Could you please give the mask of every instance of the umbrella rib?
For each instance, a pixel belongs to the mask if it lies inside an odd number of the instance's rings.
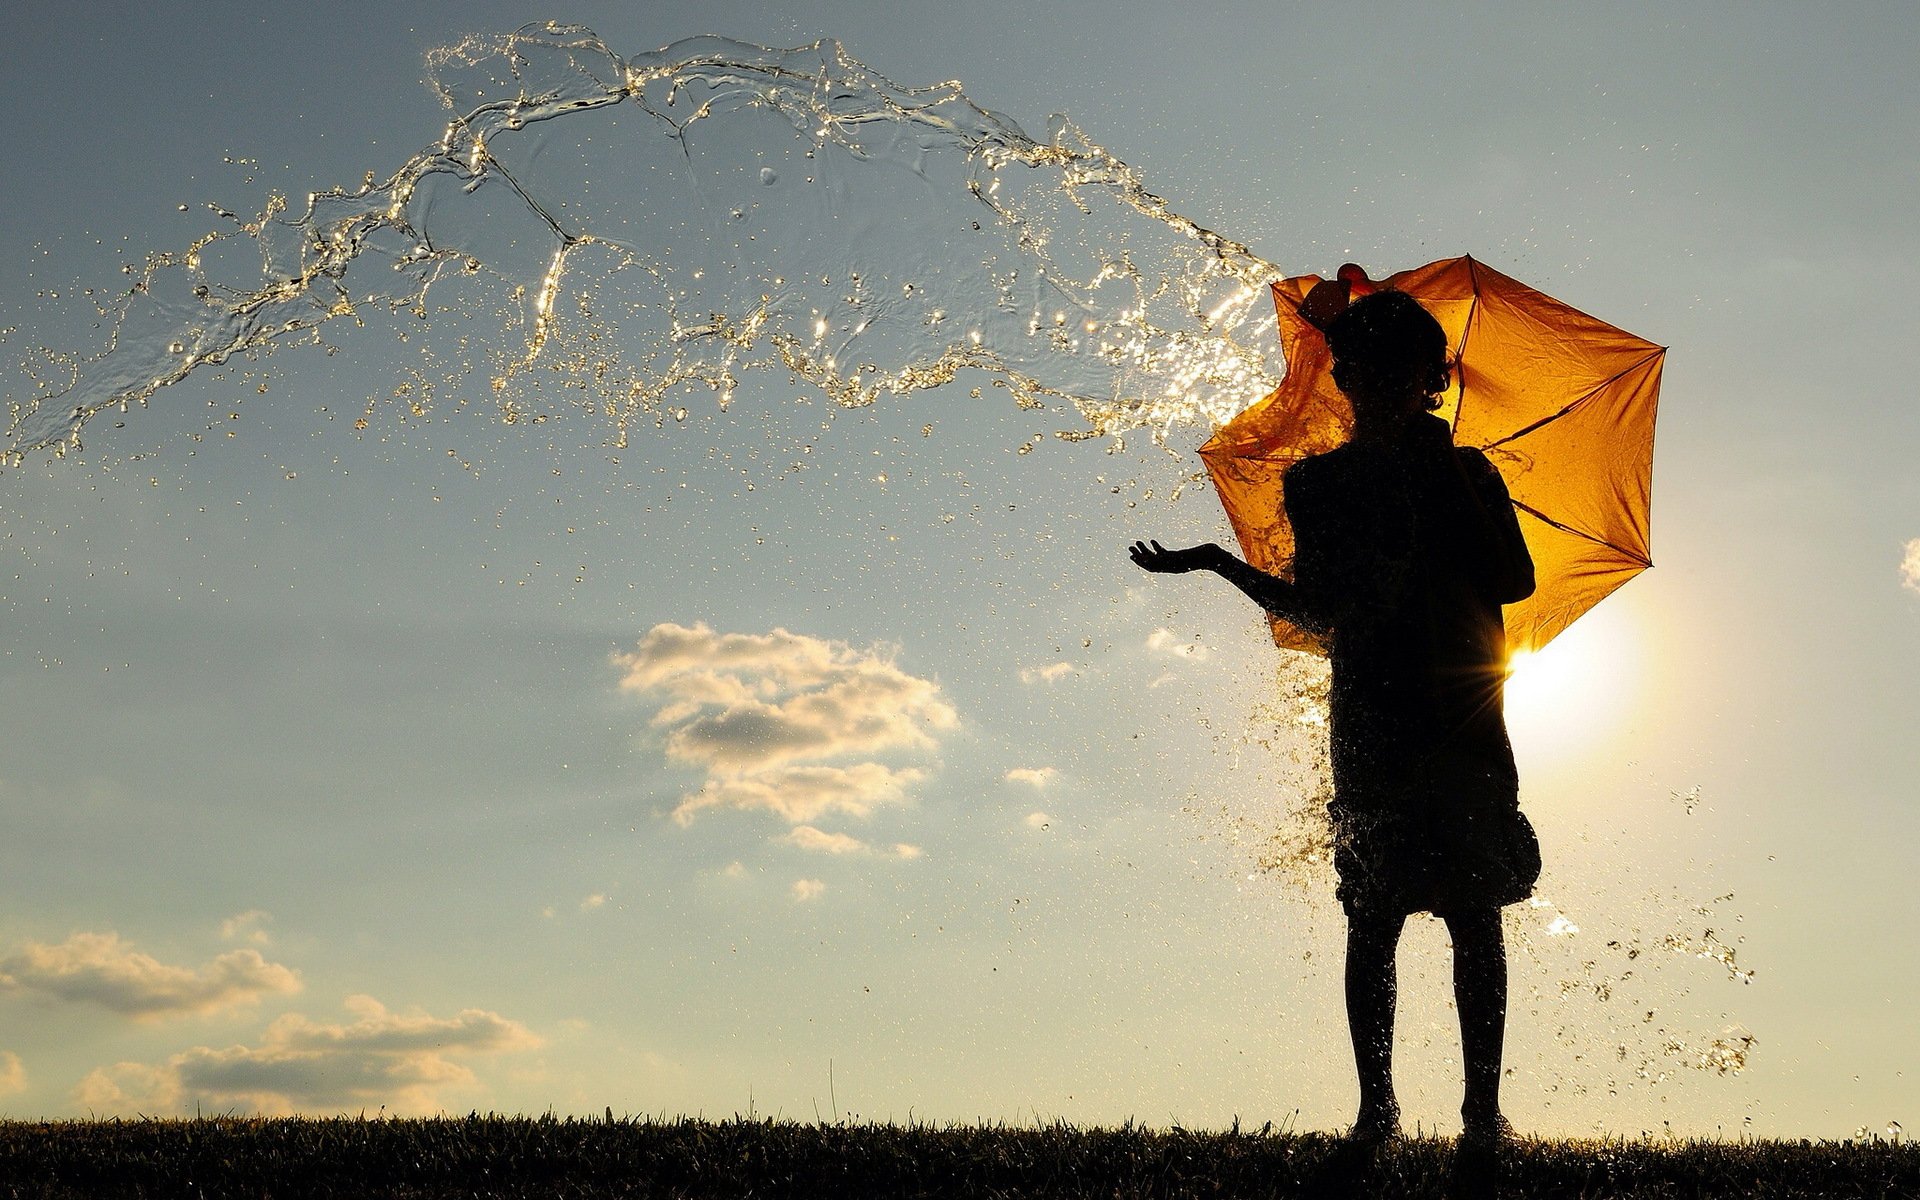
[[[1481,446],[1481,450],[1488,450],[1516,440],[1568,414],[1623,377],[1643,367],[1649,362],[1665,353],[1664,347],[1657,347],[1640,360],[1602,381],[1558,411],[1532,423],[1515,432]]]
[[[1471,287],[1471,298],[1466,319],[1463,323],[1460,348],[1454,356],[1453,367],[1459,386],[1459,396],[1454,409],[1453,428],[1458,428],[1466,407],[1467,391],[1465,374],[1459,365],[1464,359],[1473,330],[1473,325],[1480,303],[1480,293],[1477,272],[1478,264],[1470,256],[1465,256],[1468,264]]]
[[[1624,555],[1647,567],[1651,567],[1652,563],[1638,552],[1619,546],[1609,541],[1563,523],[1548,516],[1537,509],[1521,501],[1515,499],[1511,501],[1516,508],[1532,516],[1555,529],[1597,544]]]

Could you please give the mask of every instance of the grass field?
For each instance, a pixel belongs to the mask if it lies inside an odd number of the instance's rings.
[[[1920,1149],[1881,1141],[1520,1141],[1487,1163],[1440,1139],[1406,1139],[1369,1158],[1324,1135],[1260,1131],[1193,1132],[1182,1129],[818,1124],[739,1119],[729,1121],[616,1119],[595,1120],[486,1116],[422,1120],[217,1118],[0,1124],[0,1197],[107,1198],[131,1197],[292,1198],[588,1197],[785,1197],[827,1200],[842,1197],[1273,1197],[1501,1195],[1519,1198],[1722,1197],[1920,1198]]]

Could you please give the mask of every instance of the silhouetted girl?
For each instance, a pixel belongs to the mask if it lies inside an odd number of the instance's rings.
[[[1291,580],[1264,574],[1213,543],[1177,551],[1135,542],[1132,561],[1153,572],[1215,571],[1269,611],[1302,628],[1331,636],[1330,715],[1335,865],[1348,922],[1346,997],[1361,1094],[1354,1136],[1367,1141],[1393,1135],[1399,1116],[1391,1079],[1395,949],[1407,915],[1428,910],[1446,921],[1452,937],[1466,1079],[1463,1115],[1467,1137],[1487,1142],[1509,1134],[1498,1100],[1506,1000],[1506,963],[1499,908],[1528,897],[1540,867],[1537,842],[1517,803],[1517,775],[1502,710],[1505,651],[1501,606],[1531,595],[1534,571],[1503,481],[1484,454],[1454,447],[1447,424],[1431,414],[1450,378],[1445,334],[1432,316],[1402,292],[1382,291],[1356,300],[1326,326],[1335,382],[1353,405],[1355,427],[1347,444],[1296,463],[1283,476],[1284,505],[1297,543]]]

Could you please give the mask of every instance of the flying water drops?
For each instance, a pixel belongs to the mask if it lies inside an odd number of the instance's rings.
[[[4,462],[73,449],[94,415],[146,406],[197,370],[300,345],[332,346],[334,327],[426,323],[448,334],[406,383],[408,405],[489,405],[510,426],[570,409],[606,422],[612,443],[705,397],[726,407],[750,379],[793,380],[848,408],[970,377],[1022,406],[1054,412],[1064,438],[1109,437],[1191,423],[1203,432],[1273,387],[1276,357],[1264,286],[1281,269],[1170,208],[1133,169],[1061,116],[1038,139],[949,83],[904,87],[862,64],[831,39],[785,51],[709,36],[622,58],[587,28],[546,22],[500,37],[475,37],[430,57],[431,83],[451,117],[425,149],[348,189],[266,198],[260,212],[130,268],[131,284],[107,312],[108,341],[92,351],[47,350],[52,370],[9,382]]]

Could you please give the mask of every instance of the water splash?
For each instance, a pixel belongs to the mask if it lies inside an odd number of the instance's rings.
[[[751,373],[791,378],[848,407],[973,377],[1027,407],[1061,409],[1076,424],[1058,435],[1087,438],[1222,420],[1272,386],[1275,355],[1263,286],[1279,268],[1168,207],[1133,169],[1058,116],[1042,141],[967,97],[957,83],[904,87],[863,65],[832,40],[786,51],[704,36],[624,59],[584,27],[547,23],[446,48],[430,58],[431,85],[453,114],[440,138],[383,176],[370,171],[360,188],[313,193],[299,207],[276,195],[251,220],[224,213],[226,227],[127,269],[132,285],[103,312],[112,333],[92,355],[49,351],[10,404],[3,462],[72,450],[96,414],[142,407],[199,369],[293,345],[329,346],[330,327],[421,320],[473,329],[456,354],[425,352],[395,395],[412,411],[486,401],[506,423],[538,422],[565,408],[607,420],[618,445],[637,421],[683,420],[689,398],[706,392],[724,407]]]
[[[1721,1075],[1735,1074],[1745,1069],[1750,1054],[1757,1041],[1754,1035],[1743,1027],[1735,1025],[1707,1045],[1692,1064],[1699,1069]]]
[[[1741,921],[1732,892],[1697,901],[1670,886],[1626,896],[1590,877],[1566,886],[1548,878],[1553,895],[1543,891],[1505,911],[1513,994],[1521,1012],[1510,1031],[1521,1081],[1549,1107],[1589,1112],[1614,1100],[1632,1105],[1635,1095],[1667,1101],[1685,1078],[1734,1079],[1749,1070],[1759,1038],[1727,1012],[1731,999],[1721,986],[1752,983],[1756,972],[1741,962],[1742,937],[1730,931]],[[1250,790],[1255,798],[1227,808],[1194,810],[1252,866],[1249,879],[1265,879],[1310,914],[1331,895],[1330,831],[1325,818],[1324,711],[1324,678],[1317,694],[1304,656],[1280,674],[1280,698],[1259,707],[1245,736],[1246,747],[1260,749],[1276,786]],[[1402,978],[1409,990],[1443,991],[1450,966],[1444,955],[1403,955]],[[1427,1043],[1452,1047],[1452,1028],[1429,1029]],[[1634,858],[1628,848],[1616,845],[1607,857],[1619,865]],[[1577,899],[1572,912],[1558,900],[1563,885]]]
[[[1268,699],[1256,703],[1247,721],[1243,747],[1257,751],[1271,778],[1241,790],[1232,803],[1189,804],[1188,813],[1204,821],[1233,848],[1237,858],[1251,863],[1250,879],[1263,879],[1279,886],[1293,899],[1313,902],[1332,897],[1334,832],[1327,808],[1332,795],[1327,728],[1331,671],[1325,658],[1282,650]]]
[[[1661,1094],[1688,1072],[1728,1079],[1746,1072],[1759,1039],[1725,1010],[1726,997],[1708,985],[1751,982],[1755,973],[1739,966],[1737,945],[1729,945],[1718,931],[1726,925],[1722,915],[1737,899],[1731,892],[1693,903],[1670,889],[1658,889],[1633,902],[1607,902],[1581,918],[1590,926],[1584,933],[1555,928],[1566,918],[1552,901],[1537,895],[1527,908],[1511,910],[1508,925],[1518,993],[1529,1015],[1519,1028],[1542,1024],[1551,1029],[1555,1049],[1542,1057],[1543,1090],[1553,1101],[1565,1097],[1586,1105],[1599,1093],[1612,1098],[1638,1090]],[[1701,963],[1719,966],[1718,979],[1702,978]],[[1541,926],[1541,911],[1556,914]]]
[[[1637,961],[1649,948],[1718,963],[1725,971],[1728,979],[1744,984],[1752,982],[1756,972],[1740,967],[1737,946],[1727,944],[1712,926],[1704,926],[1697,933],[1688,928],[1669,930],[1645,940],[1640,934],[1608,942],[1608,948],[1629,962]],[[1692,915],[1698,920],[1713,920],[1713,909],[1703,903],[1688,906]],[[1713,904],[1725,904],[1735,899],[1731,893],[1714,898]]]

